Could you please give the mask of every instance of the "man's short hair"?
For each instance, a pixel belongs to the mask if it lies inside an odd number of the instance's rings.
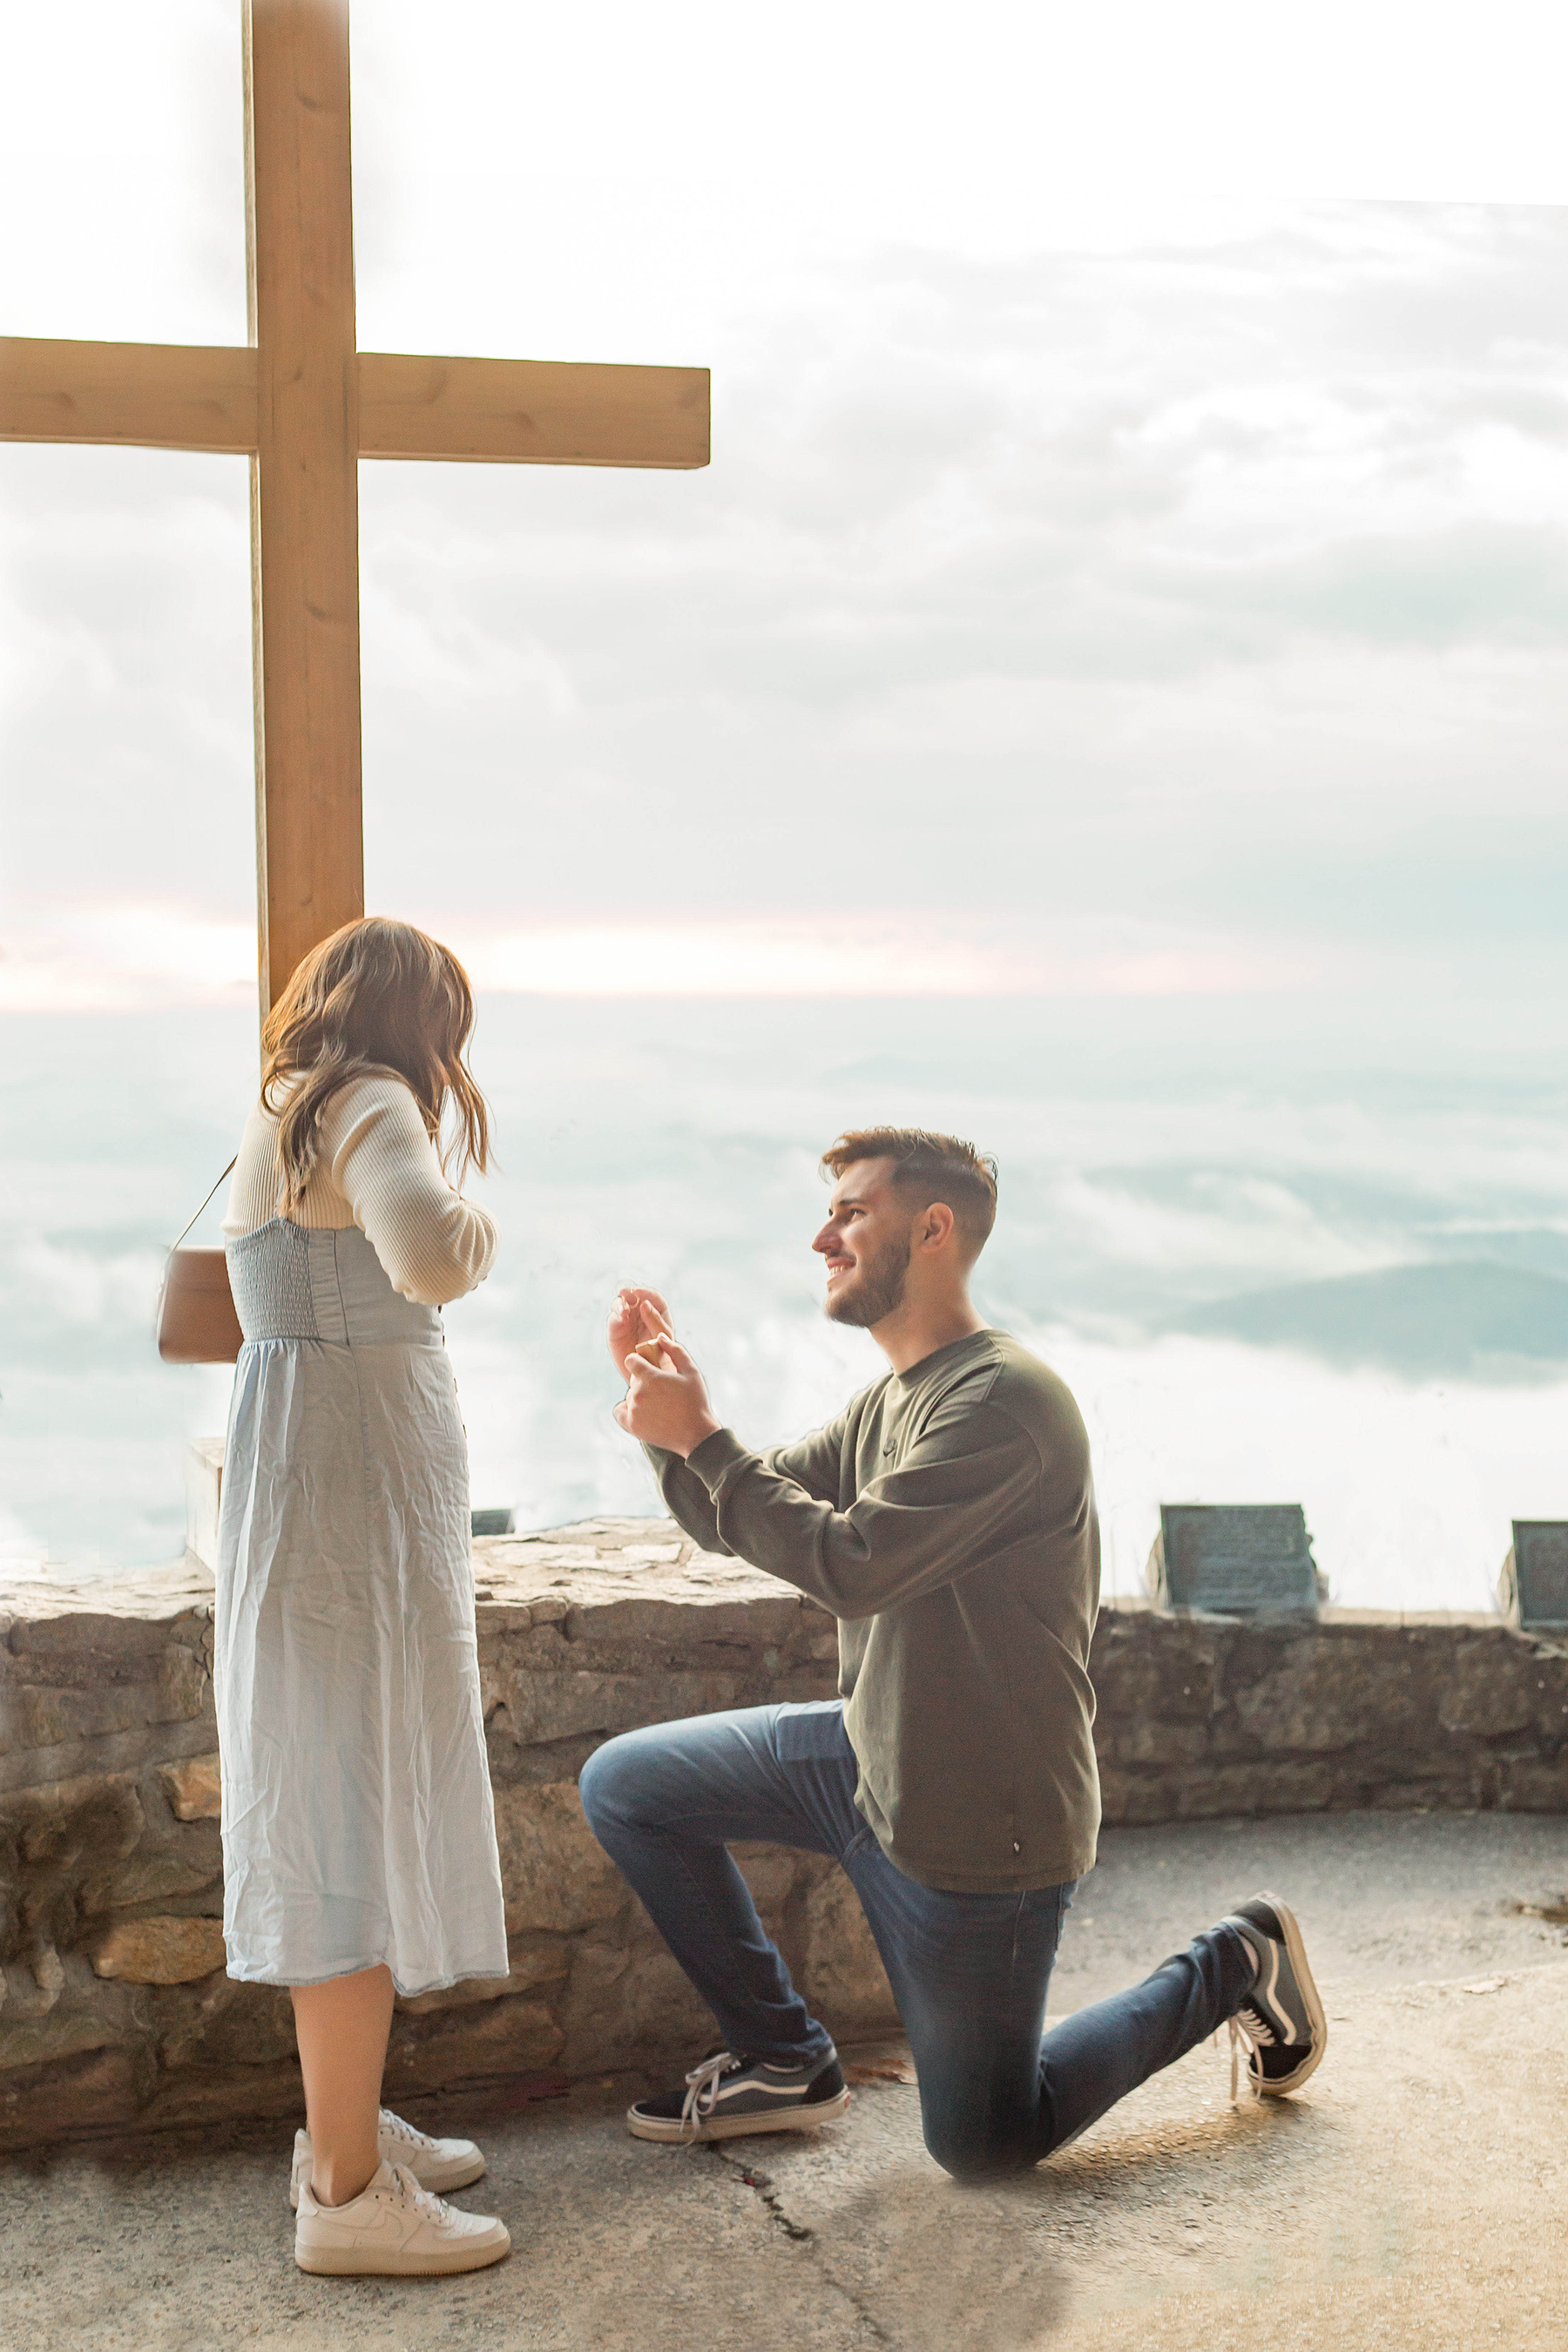
[[[992,1156],[980,1154],[973,1144],[960,1138],[920,1129],[877,1127],[843,1133],[822,1156],[821,1167],[826,1174],[837,1180],[852,1163],[882,1158],[893,1161],[892,1183],[899,1193],[922,1207],[940,1201],[950,1208],[973,1260],[984,1245],[994,1223],[997,1202],[997,1163]]]

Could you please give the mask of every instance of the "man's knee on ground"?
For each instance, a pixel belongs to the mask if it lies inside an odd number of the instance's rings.
[[[1037,2158],[1032,2149],[1011,2146],[981,2130],[922,2116],[922,2134],[927,2150],[942,2169],[962,2185],[980,2185],[1016,2176],[1034,2168]]]

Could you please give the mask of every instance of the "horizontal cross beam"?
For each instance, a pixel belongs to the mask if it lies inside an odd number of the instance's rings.
[[[250,453],[258,446],[257,353],[253,349],[119,343],[0,337],[0,440],[75,442]]]
[[[707,369],[414,356],[365,352],[359,355],[360,455],[368,457],[544,463],[689,469],[709,464],[710,373]]]
[[[710,374],[706,369],[446,357],[365,352],[358,353],[359,455],[363,457],[693,469],[709,463]],[[257,350],[110,342],[0,337],[0,440],[147,446],[251,455],[258,448]]]

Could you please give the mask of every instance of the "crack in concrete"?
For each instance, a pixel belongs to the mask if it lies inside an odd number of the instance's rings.
[[[786,2211],[772,2177],[740,2159],[731,2159],[718,2144],[710,2141],[705,2144],[729,2172],[739,2177],[757,2196],[777,2227],[793,2242],[811,2242],[816,2234],[810,2227],[795,2221]]]
[[[709,2142],[704,2144],[730,2175],[736,2176],[752,2190],[766,2211],[770,2221],[791,2242],[811,2245],[814,2260],[827,2284],[838,2293],[878,2345],[889,2347],[889,2352],[899,2352],[900,2340],[889,2333],[853,2288],[847,2284],[826,2259],[816,2231],[789,2215],[772,2176],[741,2159],[729,2157],[719,2144]]]
[[[890,2334],[853,2288],[849,2287],[817,2254],[816,2259],[828,2284],[837,2291],[877,2344],[889,2348],[887,2352],[901,2352],[903,2339]]]

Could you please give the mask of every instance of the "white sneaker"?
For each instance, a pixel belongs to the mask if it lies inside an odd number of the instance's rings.
[[[389,2168],[402,2165],[412,2172],[421,2189],[440,2193],[465,2187],[483,2176],[487,2161],[476,2144],[467,2139],[432,2137],[384,2108],[379,2111],[378,2156]],[[289,2193],[290,2207],[298,2210],[301,2188],[311,2178],[313,2157],[310,2132],[299,2129],[295,2136]]]
[[[294,2255],[303,2272],[331,2275],[430,2275],[468,2272],[497,2263],[510,2251],[510,2234],[499,2219],[460,2211],[421,2187],[406,2166],[390,2167],[384,2162],[361,2195],[339,2207],[320,2206],[309,2182],[300,2189]]]

